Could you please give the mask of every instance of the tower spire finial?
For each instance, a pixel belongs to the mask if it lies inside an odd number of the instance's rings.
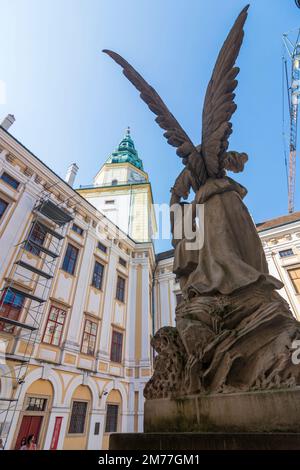
[[[130,136],[130,126],[127,126],[126,132],[127,133],[125,134]]]

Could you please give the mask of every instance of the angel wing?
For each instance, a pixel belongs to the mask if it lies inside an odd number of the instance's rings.
[[[201,155],[197,150],[193,143],[164,103],[158,94],[129,63],[118,54],[112,51],[106,50],[102,50],[118,63],[123,69],[123,73],[140,92],[140,96],[154,114],[156,114],[156,121],[162,129],[166,131],[164,135],[169,144],[177,148],[176,154],[183,159],[183,162],[191,172],[192,177],[196,177],[198,183],[192,186],[198,186],[206,180],[207,174],[204,161]]]
[[[232,125],[230,120],[237,107],[234,102],[235,94],[233,93],[238,83],[235,78],[239,72],[239,68],[234,66],[236,60],[243,40],[244,33],[243,29],[247,16],[247,11],[250,5],[247,5],[241,12],[236,20],[225,41],[219,54],[206,92],[202,117],[202,140],[201,151],[204,158],[208,175],[212,177],[217,177],[222,175],[222,171],[224,167],[224,160],[228,146],[228,139],[232,131]]]

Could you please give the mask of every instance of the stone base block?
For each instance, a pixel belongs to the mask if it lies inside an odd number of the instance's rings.
[[[179,399],[160,399],[146,400],[145,404],[144,425],[144,433],[189,432],[254,433],[300,433],[300,387],[291,389],[227,394],[194,395]]]
[[[127,450],[129,451],[133,450],[146,451],[146,450],[157,451],[185,451],[206,450],[210,451],[219,450],[300,450],[300,434],[294,433],[242,433],[238,434],[210,433],[117,433],[111,435],[109,449],[121,451]]]

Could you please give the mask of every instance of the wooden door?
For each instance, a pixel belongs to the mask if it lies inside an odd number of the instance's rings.
[[[24,416],[21,424],[18,436],[16,443],[15,449],[20,449],[22,439],[25,437],[26,438],[30,435],[34,434],[35,436],[37,447],[38,445],[38,441],[42,423],[43,419],[43,416]]]

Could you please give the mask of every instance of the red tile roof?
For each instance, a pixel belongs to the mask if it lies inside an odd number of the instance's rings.
[[[256,225],[258,232],[288,224],[296,221],[300,220],[300,212],[294,212],[294,213],[282,216],[272,219],[268,220],[264,222],[258,223]]]

